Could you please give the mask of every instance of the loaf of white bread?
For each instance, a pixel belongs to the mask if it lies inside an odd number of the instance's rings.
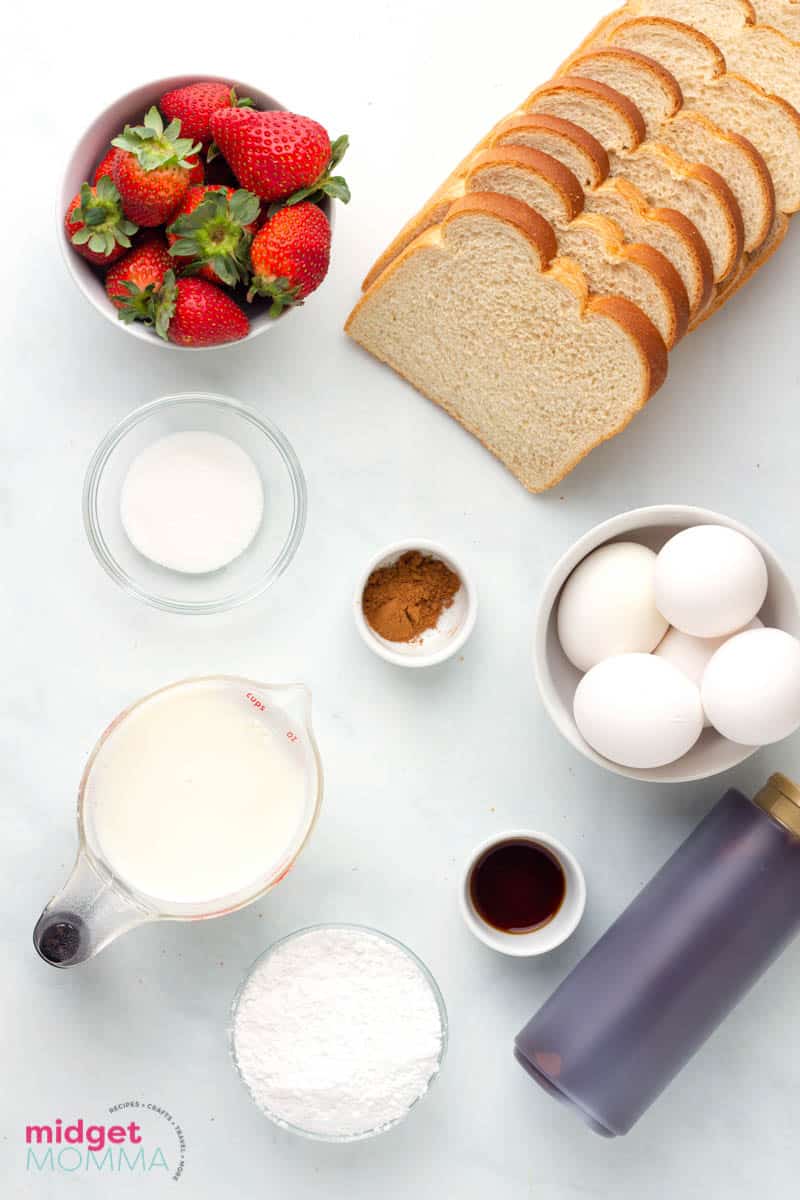
[[[346,322],[349,335],[476,435],[533,493],[559,482],[592,448],[621,431],[666,378],[668,350],[725,302],[778,247],[800,202],[800,0],[632,0],[603,20],[556,74],[492,129],[400,232],[367,274],[362,297]]]

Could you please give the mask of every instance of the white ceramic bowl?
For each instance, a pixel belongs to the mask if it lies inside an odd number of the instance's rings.
[[[716,524],[739,530],[758,547],[766,562],[769,580],[767,598],[759,614],[765,625],[781,628],[795,636],[800,636],[800,609],[794,586],[773,550],[753,531],[738,521],[712,511],[690,506],[652,506],[623,513],[593,528],[575,543],[557,563],[546,580],[535,623],[533,654],[535,675],[543,703],[554,723],[567,740],[587,758],[608,770],[632,778],[655,782],[684,782],[708,778],[738,765],[758,749],[729,742],[713,729],[706,728],[695,746],[677,761],[655,769],[639,769],[620,766],[600,756],[584,741],[573,718],[573,697],[581,675],[565,656],[558,640],[556,625],[557,605],[562,587],[576,566],[592,551],[607,542],[625,540],[640,542],[658,551],[668,539],[681,530],[699,524]]]
[[[200,80],[230,82],[236,89],[238,95],[252,98],[257,108],[265,110],[284,110],[284,106],[271,96],[241,80],[201,73],[163,78],[143,85],[127,93],[104,109],[82,135],[69,158],[57,198],[56,212],[57,234],[67,268],[76,285],[93,307],[122,331],[150,344],[177,350],[197,351],[239,345],[257,336],[276,324],[276,320],[268,317],[268,304],[245,305],[250,323],[250,331],[246,338],[218,347],[183,347],[164,340],[141,322],[126,324],[119,320],[117,311],[106,295],[102,273],[73,250],[64,230],[64,215],[68,205],[85,181],[89,180],[95,167],[109,147],[111,139],[121,132],[125,124],[138,124],[147,110],[167,91]],[[333,224],[333,206],[327,200],[322,206]]]
[[[367,646],[383,659],[395,665],[412,668],[428,667],[445,661],[462,648],[473,630],[477,616],[477,593],[473,579],[462,563],[437,543],[424,539],[409,539],[388,545],[374,555],[367,565],[356,586],[353,599],[353,610],[356,627]],[[424,632],[420,638],[408,643],[393,642],[383,638],[371,627],[364,616],[362,597],[367,582],[374,569],[394,564],[406,551],[417,550],[442,561],[459,576],[462,585],[449,608],[444,610],[436,626]]]
[[[463,873],[460,891],[460,906],[467,927],[479,940],[492,949],[509,956],[520,957],[532,957],[547,953],[561,945],[576,929],[584,913],[586,902],[586,887],[583,872],[576,858],[561,842],[547,834],[528,830],[510,830],[489,838],[476,847],[470,856]],[[566,885],[564,899],[554,918],[541,927],[528,933],[507,933],[488,925],[477,912],[470,897],[470,880],[473,868],[480,858],[491,849],[512,840],[525,840],[540,845],[558,860],[564,873]]]

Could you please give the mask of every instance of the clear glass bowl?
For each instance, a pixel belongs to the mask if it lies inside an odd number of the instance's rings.
[[[275,942],[251,964],[240,982],[231,1007],[231,1022],[229,1034],[229,1049],[238,1075],[257,1108],[278,1127],[311,1140],[334,1143],[349,1143],[373,1138],[399,1125],[424,1097],[439,1074],[445,1057],[448,1043],[448,1018],[444,999],[437,983],[427,966],[416,954],[400,941],[383,932],[368,926],[350,923],[322,923],[298,930]],[[428,983],[439,1012],[441,1044],[438,1060],[424,1092],[413,1101],[401,1116],[379,1126],[356,1134],[335,1135],[311,1131],[290,1123],[266,1109],[255,1099],[244,1076],[237,1058],[235,1040],[235,1024],[236,1014],[241,995],[255,971],[281,947],[297,938],[321,930],[329,931],[352,930],[368,934],[398,948],[412,960]]]
[[[91,549],[107,573],[124,589],[146,603],[163,610],[185,614],[207,614],[225,611],[244,604],[262,593],[285,571],[296,551],[304,529],[307,504],[306,484],[298,459],[284,435],[270,422],[230,398],[204,393],[185,393],[154,400],[135,410],[105,436],[88,466],[83,495],[84,524]],[[132,461],[145,447],[166,434],[191,430],[214,432],[234,440],[249,454],[258,469],[264,489],[264,516],[259,532],[243,554],[217,571],[197,575],[183,574],[158,565],[141,555],[129,540],[122,525],[119,504],[122,485]]]

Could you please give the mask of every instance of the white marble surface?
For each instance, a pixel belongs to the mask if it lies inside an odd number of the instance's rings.
[[[800,740],[760,753],[730,777],[684,787],[642,786],[596,770],[558,738],[538,702],[529,665],[529,638],[536,595],[553,558],[590,525],[625,508],[656,502],[694,503],[732,514],[755,527],[800,572],[796,517],[800,374],[797,355],[798,231],[749,288],[674,355],[669,383],[627,433],[593,455],[552,494],[533,499],[448,419],[347,342],[340,330],[365,268],[395,229],[485,127],[548,74],[604,10],[591,0],[548,8],[507,0],[459,6],[457,17],[421,1],[264,6],[249,12],[198,0],[180,10],[182,34],[170,24],[99,15],[89,37],[74,6],[17,6],[5,19],[3,91],[17,131],[4,142],[3,431],[0,441],[2,692],[0,699],[3,922],[0,1191],[5,1198],[174,1194],[157,1171],[143,1179],[26,1174],[23,1126],[60,1117],[109,1122],[108,1106],[134,1097],[169,1108],[188,1140],[182,1192],[197,1199],[242,1196],[479,1200],[501,1194],[511,1200],[748,1199],[755,1191],[783,1200],[795,1195],[793,1102],[800,1080],[796,1001],[800,945],[790,950],[628,1139],[603,1142],[540,1092],[510,1058],[514,1033],[730,782],[753,790],[774,767],[800,775]],[[181,71],[231,71],[353,136],[346,167],[356,199],[340,214],[330,279],[304,312],[249,346],[201,355],[175,355],[137,342],[101,321],[77,295],[58,258],[51,212],[60,166],[73,139],[99,106],[141,80]],[[74,852],[74,794],[84,759],[105,723],[127,702],[169,680],[215,670],[310,684],[327,781],[323,817],[299,868],[269,899],[236,916],[191,927],[162,924],[133,932],[84,968],[58,973],[37,961],[29,937],[40,908],[65,877]],[[268,414],[293,441],[308,476],[311,507],[306,535],[292,569],[261,601],[223,619],[187,620],[151,611],[125,596],[99,571],[83,536],[79,498],[86,463],[105,430],[140,402],[168,392],[205,387],[232,395]],[[227,1008],[245,966],[275,937],[320,919],[369,922],[405,940],[431,965],[449,1004],[452,1044],[440,1083],[407,1123],[382,1139],[346,1148],[304,1142],[274,1130],[252,1107],[227,1059]],[[588,915],[571,943],[543,961],[506,961],[475,942],[463,927],[455,899],[459,865],[476,841],[506,826],[548,829],[575,849],[587,871]],[[369,655],[351,624],[350,589],[361,564],[382,543],[416,533],[453,546],[473,567],[481,593],[480,622],[462,658],[431,672],[402,672]]]

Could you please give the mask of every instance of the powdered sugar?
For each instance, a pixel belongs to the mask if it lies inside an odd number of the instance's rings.
[[[441,1059],[443,1034],[442,1017],[430,982],[414,958],[398,944],[373,931],[350,926],[323,926],[304,931],[281,943],[256,966],[241,992],[234,1017],[234,1053],[243,1078],[257,1104],[274,1119],[322,1137],[354,1137],[379,1130],[403,1117],[412,1103],[425,1093]]]

